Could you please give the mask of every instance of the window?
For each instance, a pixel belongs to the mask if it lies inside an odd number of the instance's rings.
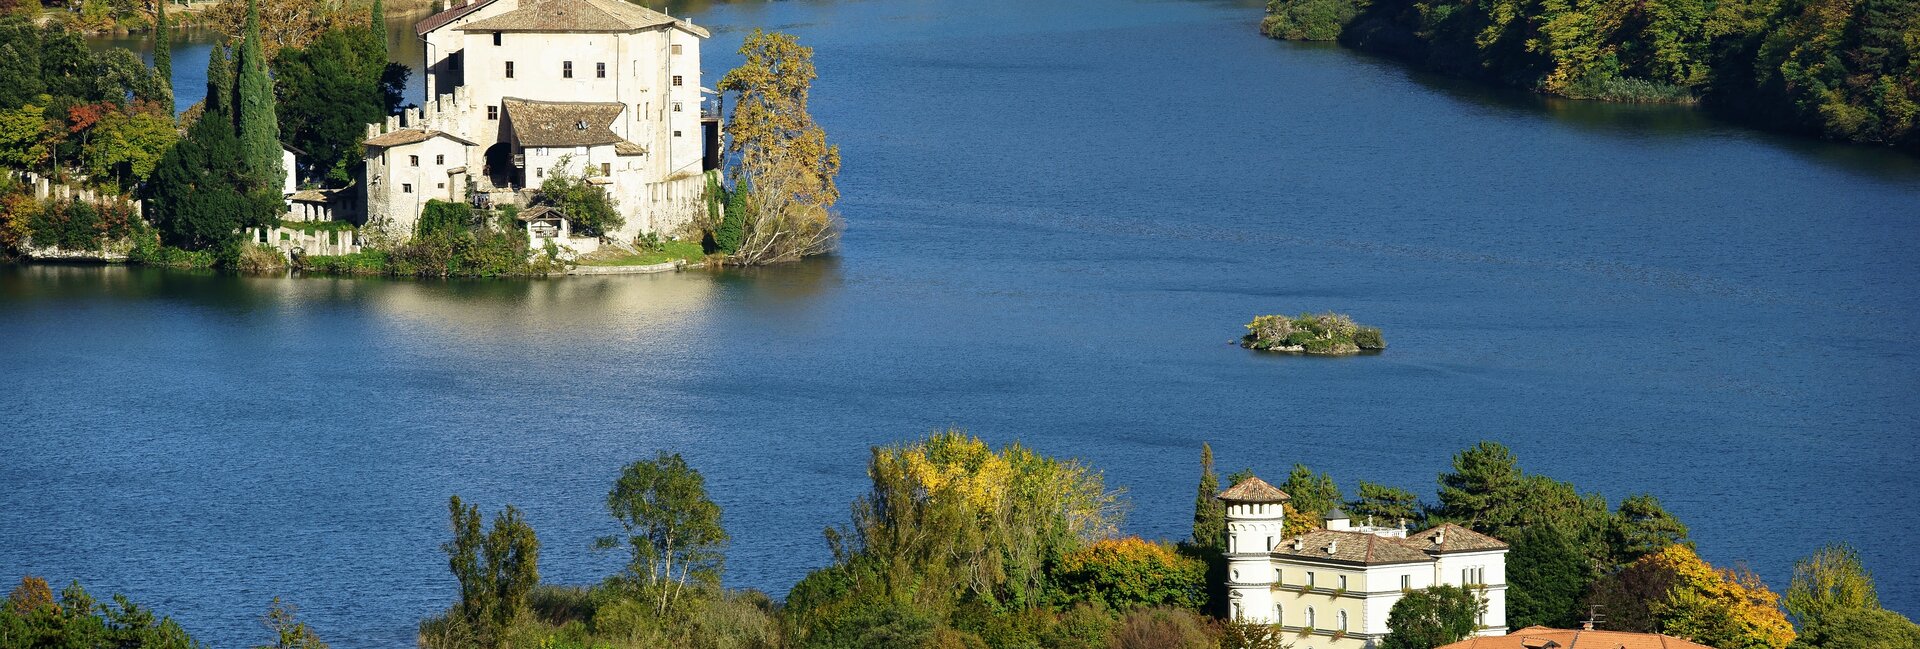
[[[1266,536],[1266,550],[1270,552],[1273,550],[1274,544],[1274,537],[1270,536]]]
[[[683,53],[683,44],[672,44],[671,47],[671,54],[678,55]]]
[[[264,228],[260,228],[262,229],[258,229],[258,243],[268,243],[268,231]]]
[[[446,183],[442,182],[436,184],[436,188],[441,189],[445,189],[445,184]]]
[[[544,168],[536,168],[536,178],[544,178]]]
[[[487,120],[499,120],[499,106],[491,105],[487,107]]]
[[[676,102],[672,102],[672,112],[682,112],[682,102],[674,101]]]
[[[673,137],[682,137],[682,131],[678,130],[674,130],[676,131],[673,131]]]
[[[420,156],[416,155],[410,155],[409,158],[410,166],[416,167],[420,166]]]
[[[461,52],[456,52],[449,56],[448,63],[449,69],[453,71],[459,71],[461,68],[461,62],[463,57]]]
[[[403,193],[413,193],[413,187],[411,183],[403,183]]]
[[[1400,589],[1403,591],[1408,591],[1412,590],[1409,575],[1402,575],[1400,578]]]
[[[514,62],[508,60],[505,64],[505,78],[515,78],[515,69]]]
[[[1310,571],[1307,573],[1305,585],[1312,588],[1315,584],[1315,573]]]
[[[601,62],[596,64],[596,74],[597,78],[607,78],[607,70],[605,62]]]
[[[548,155],[548,151],[547,147],[541,146],[543,147],[536,147],[535,150],[536,155],[544,157]]]
[[[1338,578],[1338,588],[1341,590],[1345,590],[1347,587],[1347,576],[1341,574]]]
[[[563,61],[563,78],[573,78],[573,63],[570,61]]]
[[[1348,630],[1348,615],[1346,611],[1342,610],[1337,613],[1337,628],[1342,631]]]
[[[435,165],[445,165],[445,158],[444,154],[437,154],[435,159],[436,159]]]
[[[601,165],[601,176],[611,176],[611,164],[603,162]]]
[[[496,31],[492,33],[493,46],[501,46],[503,41],[503,36],[502,32]]]
[[[672,86],[678,87],[683,85],[683,77],[680,75],[673,75],[671,81]]]
[[[1305,628],[1312,628],[1315,626],[1316,616],[1316,610],[1312,607],[1308,607],[1306,613]]]

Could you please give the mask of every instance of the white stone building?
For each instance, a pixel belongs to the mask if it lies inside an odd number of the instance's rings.
[[[564,165],[564,171],[606,187],[626,223],[609,237],[627,241],[640,232],[673,233],[703,209],[704,172],[718,167],[718,108],[701,88],[700,43],[709,32],[686,21],[621,0],[475,0],[428,17],[415,26],[425,45],[425,103],[369,130],[366,178],[369,222],[383,221],[400,233],[409,233],[427,199],[472,200],[484,206],[509,202],[524,204],[531,190]]]
[[[1346,516],[1336,511],[1327,515],[1325,528],[1288,538],[1281,532],[1289,495],[1257,478],[1250,478],[1217,495],[1226,504],[1229,615],[1250,621],[1281,625],[1296,649],[1374,649],[1387,634],[1388,613],[1405,592],[1441,584],[1470,587],[1486,602],[1479,635],[1505,635],[1506,543],[1450,523],[1411,534],[1403,527],[1354,526]]]

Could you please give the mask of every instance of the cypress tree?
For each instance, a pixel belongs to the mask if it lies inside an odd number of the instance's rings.
[[[244,40],[237,58],[237,105],[238,133],[249,175],[261,189],[274,189],[281,185],[287,171],[283,169],[273,85],[262,50],[257,0],[249,0]]]
[[[1225,539],[1225,517],[1224,504],[1214,497],[1220,490],[1219,478],[1215,470],[1213,454],[1209,444],[1203,443],[1201,458],[1202,473],[1196,496],[1192,530],[1192,541],[1195,546],[1224,551]]]
[[[215,117],[226,121],[231,129],[233,122],[233,102],[234,92],[232,74],[232,67],[228,60],[225,44],[216,44],[211,49],[206,73],[207,89],[202,118]]]
[[[370,21],[370,35],[376,47],[374,51],[379,55],[373,65],[377,69],[383,69],[389,58],[388,46],[386,36],[387,32],[384,17],[383,0],[373,0]]]
[[[170,27],[166,13],[166,7],[172,0],[158,0],[156,14],[154,65],[160,76],[170,89],[172,80]]]

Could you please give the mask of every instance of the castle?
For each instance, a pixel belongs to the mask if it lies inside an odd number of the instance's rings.
[[[425,43],[424,79],[427,101],[368,129],[364,178],[367,223],[403,234],[411,232],[428,200],[471,202],[477,206],[522,205],[546,178],[560,172],[605,188],[625,223],[606,237],[626,241],[643,232],[671,234],[704,210],[705,173],[719,167],[719,112],[716,94],[700,86],[700,44],[709,32],[684,20],[620,0],[470,0],[421,20],[415,29]]]
[[[1505,542],[1450,523],[1411,534],[1404,528],[1355,524],[1338,509],[1325,515],[1325,527],[1288,538],[1282,533],[1289,495],[1254,476],[1217,495],[1226,506],[1229,614],[1238,619],[1280,626],[1285,631],[1299,636],[1296,649],[1373,649],[1386,637],[1389,610],[1406,592],[1442,584],[1468,587],[1486,602],[1478,635],[1506,634]]]

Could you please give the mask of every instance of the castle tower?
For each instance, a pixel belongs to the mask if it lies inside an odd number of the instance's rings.
[[[1269,624],[1278,623],[1272,589],[1277,575],[1271,559],[1271,552],[1282,539],[1286,504],[1290,496],[1256,477],[1250,477],[1217,495],[1226,507],[1227,544],[1229,615],[1245,621]]]

